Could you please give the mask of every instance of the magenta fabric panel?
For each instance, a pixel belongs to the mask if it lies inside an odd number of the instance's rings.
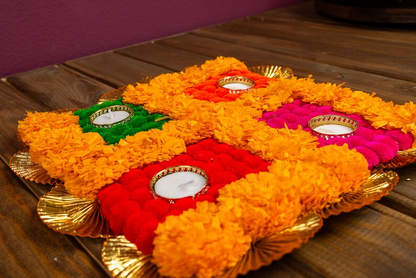
[[[15,1],[2,1],[0,11],[0,77],[4,77],[12,74],[61,62],[79,57],[110,50],[183,32],[251,15],[294,3],[302,0],[180,0],[172,1],[150,0],[101,1],[75,0],[64,1],[60,0],[19,0]]]

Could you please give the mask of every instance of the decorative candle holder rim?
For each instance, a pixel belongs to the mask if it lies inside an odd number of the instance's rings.
[[[237,94],[238,93],[248,91],[254,88],[255,84],[255,81],[250,78],[243,76],[239,76],[235,75],[237,76],[230,76],[224,77],[218,80],[218,86],[226,89],[231,93]],[[248,85],[249,87],[245,89],[232,89],[226,88],[223,86],[231,83],[238,83]]]
[[[325,114],[327,115],[322,115],[316,116],[312,118],[308,121],[308,125],[311,130],[313,135],[327,139],[338,137],[345,138],[352,136],[359,127],[358,122],[353,119],[346,116],[330,114]],[[338,134],[333,134],[316,131],[317,130],[313,129],[323,125],[327,125],[329,124],[333,124],[345,126],[351,128],[352,131],[348,133]]]
[[[195,166],[185,165],[181,165],[177,166],[174,166],[166,168],[160,171],[153,176],[150,181],[150,188],[151,192],[156,199],[162,199],[168,201],[169,203],[173,203],[178,200],[187,197],[175,198],[168,198],[160,195],[156,193],[155,186],[157,181],[162,178],[166,176],[174,173],[185,172],[192,172],[200,175],[206,179],[205,185],[197,192],[192,196],[186,196],[194,198],[202,195],[206,192],[209,187],[208,182],[209,178],[205,171],[200,168]]]
[[[123,124],[129,122],[134,115],[134,109],[127,105],[113,105],[103,108],[102,108],[93,113],[90,117],[90,122],[94,127],[105,128],[110,128],[114,126],[119,124]],[[110,124],[98,124],[94,123],[94,120],[100,116],[108,112],[111,108],[111,111],[125,111],[129,113],[129,116],[124,119],[121,120]]]

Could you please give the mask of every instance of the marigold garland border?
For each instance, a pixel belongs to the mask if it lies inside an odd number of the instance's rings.
[[[333,215],[338,215],[344,212],[345,213],[351,212],[352,210],[359,209],[374,202],[380,200],[384,196],[388,194],[399,181],[399,177],[397,173],[391,170],[387,171],[379,170],[375,170],[366,182],[361,186],[359,191],[351,192],[346,193],[342,194],[341,199],[339,202],[329,205],[320,211],[316,212],[325,219]]]
[[[340,211],[336,210],[331,212],[328,216],[331,215],[338,214],[342,212],[345,212],[350,211],[356,208],[362,207],[362,206],[366,205],[366,203],[358,202],[359,204],[356,206],[360,206],[358,207],[350,207],[349,210],[345,210],[345,209]],[[351,199],[354,204],[356,205],[354,202],[358,199],[366,197],[373,197],[371,194],[369,195],[364,194],[365,192],[364,193],[360,191],[361,195],[365,195],[367,196],[362,197],[354,198]],[[391,183],[389,189],[384,192],[382,190],[383,195],[381,195],[378,199],[385,195],[394,185],[391,185]],[[396,184],[398,179],[397,175],[396,173],[396,178],[393,178],[393,180],[395,180],[394,184]],[[347,200],[349,195],[345,195],[343,199],[342,197],[342,200]],[[369,203],[373,202],[375,199],[374,200],[370,200],[366,199],[368,202]],[[74,233],[72,232],[68,233],[70,234]],[[414,157],[415,157],[414,153],[413,156]],[[119,90],[117,89],[118,90],[113,90],[115,91]],[[353,196],[354,194],[350,195]],[[337,205],[339,204],[338,202]]]
[[[316,234],[323,224],[323,219],[318,215],[313,213],[298,220],[293,227],[284,230],[274,235],[262,239],[252,244],[250,249],[233,268],[228,269],[216,277],[235,277],[238,275],[245,275],[250,271],[257,270],[262,267],[270,264],[274,261],[279,259],[305,243]],[[157,266],[153,264],[151,255],[145,256],[138,250],[134,244],[127,241],[123,235],[118,237],[108,238],[104,244],[102,251],[102,258],[104,263],[110,272],[115,277],[144,277],[153,278],[162,277],[158,272]]]
[[[64,108],[66,109],[62,109],[52,110],[48,112],[53,112],[58,114],[63,113],[74,112],[78,110],[78,108]],[[29,147],[22,139],[20,132],[17,129],[16,136],[17,138],[20,143],[21,143],[24,148],[28,148]]]

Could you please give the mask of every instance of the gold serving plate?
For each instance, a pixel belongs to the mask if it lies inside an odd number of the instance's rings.
[[[290,79],[294,76],[293,72],[291,68],[279,66],[271,65],[259,65],[261,66],[257,66],[249,67],[248,70],[252,72],[257,73],[263,76],[265,76],[271,78],[275,78]]]
[[[413,163],[416,162],[416,148],[412,148],[407,150],[402,151],[398,151],[396,156],[391,160],[385,163],[378,165],[383,169],[395,169],[403,167]]]
[[[263,238],[252,244],[251,248],[233,268],[228,269],[222,274],[217,277],[236,277],[239,275],[244,275],[253,270],[257,270],[264,266],[269,265],[274,261],[282,258],[285,254],[289,254],[296,248],[300,248],[301,245],[305,243],[316,234],[323,224],[322,218],[318,214],[312,213],[307,216],[300,219],[290,228],[285,229],[274,235]]]
[[[353,210],[362,208],[363,206],[371,204],[371,203],[380,200],[384,196],[388,194],[398,182],[399,178],[398,174],[392,171],[385,172],[381,170],[375,170],[369,178],[360,188],[358,191],[345,193],[341,196],[342,198],[339,202],[332,204],[317,212],[321,217],[326,218],[332,215],[338,215],[344,212],[349,212]]]
[[[292,252],[294,248],[299,248],[302,244],[307,242],[322,226],[323,222],[321,217],[313,213],[298,220],[293,227],[284,230],[274,235],[262,239],[252,244],[251,248],[234,267],[226,270],[218,277],[235,277],[246,274],[252,270],[256,270],[264,266],[271,264],[274,260],[278,260],[284,255]],[[104,263],[110,272],[114,277],[118,277],[133,278],[131,277],[153,278],[162,277],[158,272],[157,266],[152,263],[153,256],[149,255],[145,256],[138,250],[134,244],[126,240],[124,236],[119,236],[114,238],[108,238],[105,243],[102,252],[102,258]]]
[[[161,277],[156,266],[151,261],[154,257],[150,255],[145,256],[141,252],[137,250],[136,246],[121,235],[113,238],[108,238],[104,244],[102,251],[102,260],[113,277],[133,278],[144,277]]]
[[[36,183],[47,184],[54,185],[60,181],[51,177],[45,169],[38,164],[36,164],[31,161],[31,157],[28,149],[25,149],[18,152],[12,156],[9,162],[9,166],[14,173],[20,177]]]
[[[93,201],[83,198],[77,198],[71,195],[65,188],[63,184],[58,184],[47,194],[39,199],[37,210],[40,218],[47,226],[58,232],[75,236],[98,238],[96,237],[107,237],[113,235],[110,229],[108,222],[102,215],[101,208],[98,200]]]
[[[114,277],[160,277],[156,266],[151,262],[152,256],[145,256],[137,249],[135,245],[124,238],[124,236],[112,237],[112,233],[107,220],[103,218],[98,200],[93,201],[72,196],[59,181],[52,179],[42,167],[31,162],[28,150],[23,150],[14,155],[11,159],[9,165],[17,175],[26,179],[40,183],[58,184],[51,191],[40,199],[38,205],[38,213],[42,221],[55,231],[65,234],[87,237],[108,237],[102,252],[103,261]],[[291,252],[305,243],[321,228],[323,218],[360,208],[380,199],[388,193],[398,183],[398,175],[392,171],[378,170],[372,174],[368,181],[364,183],[358,191],[342,194],[340,202],[329,205],[315,214],[311,214],[298,220],[294,226],[272,236],[261,239],[252,244],[251,248],[235,266],[224,271],[219,277],[234,277],[245,274],[252,270],[256,270],[263,266],[268,265],[275,260],[279,260],[282,256]],[[265,65],[248,68],[249,70],[271,78],[293,78],[293,71],[289,68]],[[397,160],[393,159],[389,165],[382,168],[391,168],[402,167],[416,161],[416,148],[398,153]],[[125,87],[121,87],[102,96],[98,103],[102,103],[106,101],[113,101],[122,97]],[[152,78],[148,77],[141,80],[140,83],[148,83]]]

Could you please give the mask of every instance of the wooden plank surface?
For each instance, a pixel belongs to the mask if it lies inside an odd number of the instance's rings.
[[[291,264],[294,268],[299,261],[314,270],[314,274],[325,277],[412,277],[416,264],[413,251],[416,246],[416,238],[414,234],[415,226],[409,224],[383,213],[383,214],[367,208],[327,219],[324,223],[324,228],[307,244],[286,258],[291,261],[296,260]],[[301,274],[308,276],[309,271]]]
[[[382,38],[406,43],[411,42],[415,42],[416,38],[414,37],[415,25],[410,23],[409,25],[403,24],[396,25],[394,24],[364,24],[356,22],[348,22],[341,20],[336,20],[330,17],[324,16],[316,12],[313,1],[309,1],[298,5],[292,5],[260,14],[251,16],[251,17],[268,18],[275,20],[284,20],[288,23],[298,22],[301,21],[308,25],[304,26],[317,25],[327,25],[326,29],[337,30],[344,35],[348,35],[346,31],[349,31],[355,34],[361,34],[365,33],[369,36]]]
[[[289,25],[282,22],[268,21],[253,17],[200,30],[193,32],[196,34],[274,52],[304,59],[360,71],[368,72],[410,81],[416,81],[413,69],[416,54],[413,43],[401,43],[398,47],[395,40],[376,39],[364,34],[359,36],[349,35],[348,30],[340,36],[338,30],[324,29],[308,25],[308,28],[301,28],[306,24],[302,22],[295,22]]]
[[[0,252],[1,256],[0,265],[0,277],[103,277],[108,276],[106,272],[79,244],[74,238],[57,233],[50,229],[40,221],[36,211],[37,198],[29,192],[27,188],[18,181],[15,176],[4,162],[0,160],[0,188],[2,199],[0,206],[1,227],[0,232]]]
[[[1,173],[2,177],[1,184],[8,209],[4,208],[3,212],[5,219],[9,217],[15,220],[16,228],[24,229],[26,233],[46,234],[51,240],[51,244],[49,248],[47,238],[30,237],[15,231],[4,232],[3,237],[11,247],[4,245],[0,253],[11,260],[4,260],[5,268],[0,266],[0,270],[7,270],[6,274],[16,278],[26,271],[28,277],[97,277],[110,276],[101,262],[102,239],[77,238],[56,233],[42,223],[36,213],[37,200],[52,189],[50,185],[42,185],[19,179],[6,167],[12,155],[23,148],[17,140],[16,133],[18,121],[23,119],[27,111],[47,111],[71,107],[76,108],[87,107],[97,102],[99,97],[113,88],[84,76],[80,73],[75,75],[56,67],[47,67],[41,69],[16,75],[0,82],[0,97],[3,101],[0,112],[3,122],[0,126],[1,142],[0,147]],[[24,190],[28,193],[23,197],[16,193],[6,194],[12,190]],[[51,252],[56,257],[47,262],[43,253]],[[22,210],[18,203],[26,203],[31,206]],[[29,268],[38,265],[46,266],[33,271]],[[25,260],[23,255],[34,257],[27,260],[27,263],[18,263]],[[29,246],[22,248],[25,244],[20,238],[27,239]],[[17,261],[18,265],[10,270],[13,260]],[[14,202],[12,196],[14,194],[21,199]],[[70,260],[70,256],[82,256],[78,259]],[[10,256],[13,252],[17,252],[16,257]],[[47,274],[48,267],[53,269]],[[54,265],[60,267],[54,270]],[[21,217],[15,217],[21,213]],[[32,213],[27,215],[28,210]],[[63,260],[59,264],[58,260]]]
[[[319,62],[323,62],[354,69],[358,69],[401,78],[405,77],[411,80],[415,78],[411,75],[412,63],[411,58],[415,58],[412,43],[402,43],[396,47],[396,40],[388,40],[384,38],[370,37],[371,31],[365,34],[357,35],[353,32],[340,35],[339,31],[316,25],[308,25],[308,28],[302,28],[305,22],[294,22],[290,24],[274,19],[251,17],[249,18],[195,31],[193,33],[233,42],[274,52],[281,53]],[[309,51],[304,52],[306,46]],[[357,58],[351,61],[350,57]],[[384,47],[379,47],[382,42]],[[250,26],[255,28],[247,28]]]
[[[129,84],[134,84],[142,78],[150,76],[153,77],[165,73],[171,72],[170,70],[139,61],[116,53],[109,52],[98,55],[95,55],[66,62],[65,65],[86,74],[115,87],[120,87]]]
[[[51,66],[23,73],[8,77],[7,81],[12,85],[34,101],[38,102],[47,107],[51,110],[55,109],[78,108],[87,107],[97,101],[100,96],[113,88],[95,81],[72,74],[63,70],[58,67]]]
[[[148,43],[117,50],[116,53],[120,54],[152,64],[161,66],[173,71],[180,71],[187,67],[191,65],[199,65],[203,63],[212,57],[204,55],[195,54],[188,51],[174,48],[166,47],[166,46],[154,43]]]
[[[40,112],[49,110],[47,107],[35,102],[31,99],[10,85],[4,82],[0,82],[0,97],[2,100],[2,104],[0,110],[0,116],[3,120],[3,124],[0,125],[1,142],[0,147],[0,155],[4,160],[8,159],[23,146],[17,141],[16,132],[18,121],[23,120],[27,111],[31,109],[36,110]],[[20,105],[23,103],[32,103],[31,107]]]
[[[399,175],[400,179],[399,183],[391,193],[379,201],[379,203],[399,211],[404,214],[412,217],[416,219],[416,183],[415,181],[416,165],[414,164],[403,168],[395,170]]]
[[[367,92],[375,92],[384,99],[399,104],[416,100],[416,34],[414,27],[378,26],[336,21],[315,13],[312,0],[299,4],[175,36],[70,61],[64,63],[11,76],[0,82],[0,116],[3,120],[0,130],[0,189],[4,193],[0,209],[1,216],[0,245],[0,277],[106,277],[108,273],[100,260],[100,254],[103,240],[72,237],[56,233],[45,226],[36,215],[37,198],[49,191],[51,186],[42,186],[17,178],[6,166],[11,156],[21,148],[15,136],[18,121],[23,119],[26,111],[45,111],[64,108],[83,108],[94,104],[101,95],[117,87],[137,82],[141,78],[176,71],[218,56],[233,56],[243,61],[249,66],[268,64],[282,65],[292,68],[296,76],[305,77],[312,74],[316,81],[336,83]],[[297,250],[270,265],[249,273],[247,277],[412,277],[416,270],[416,164],[397,170],[401,181],[388,196],[360,210],[326,219],[323,227],[316,236]]]

